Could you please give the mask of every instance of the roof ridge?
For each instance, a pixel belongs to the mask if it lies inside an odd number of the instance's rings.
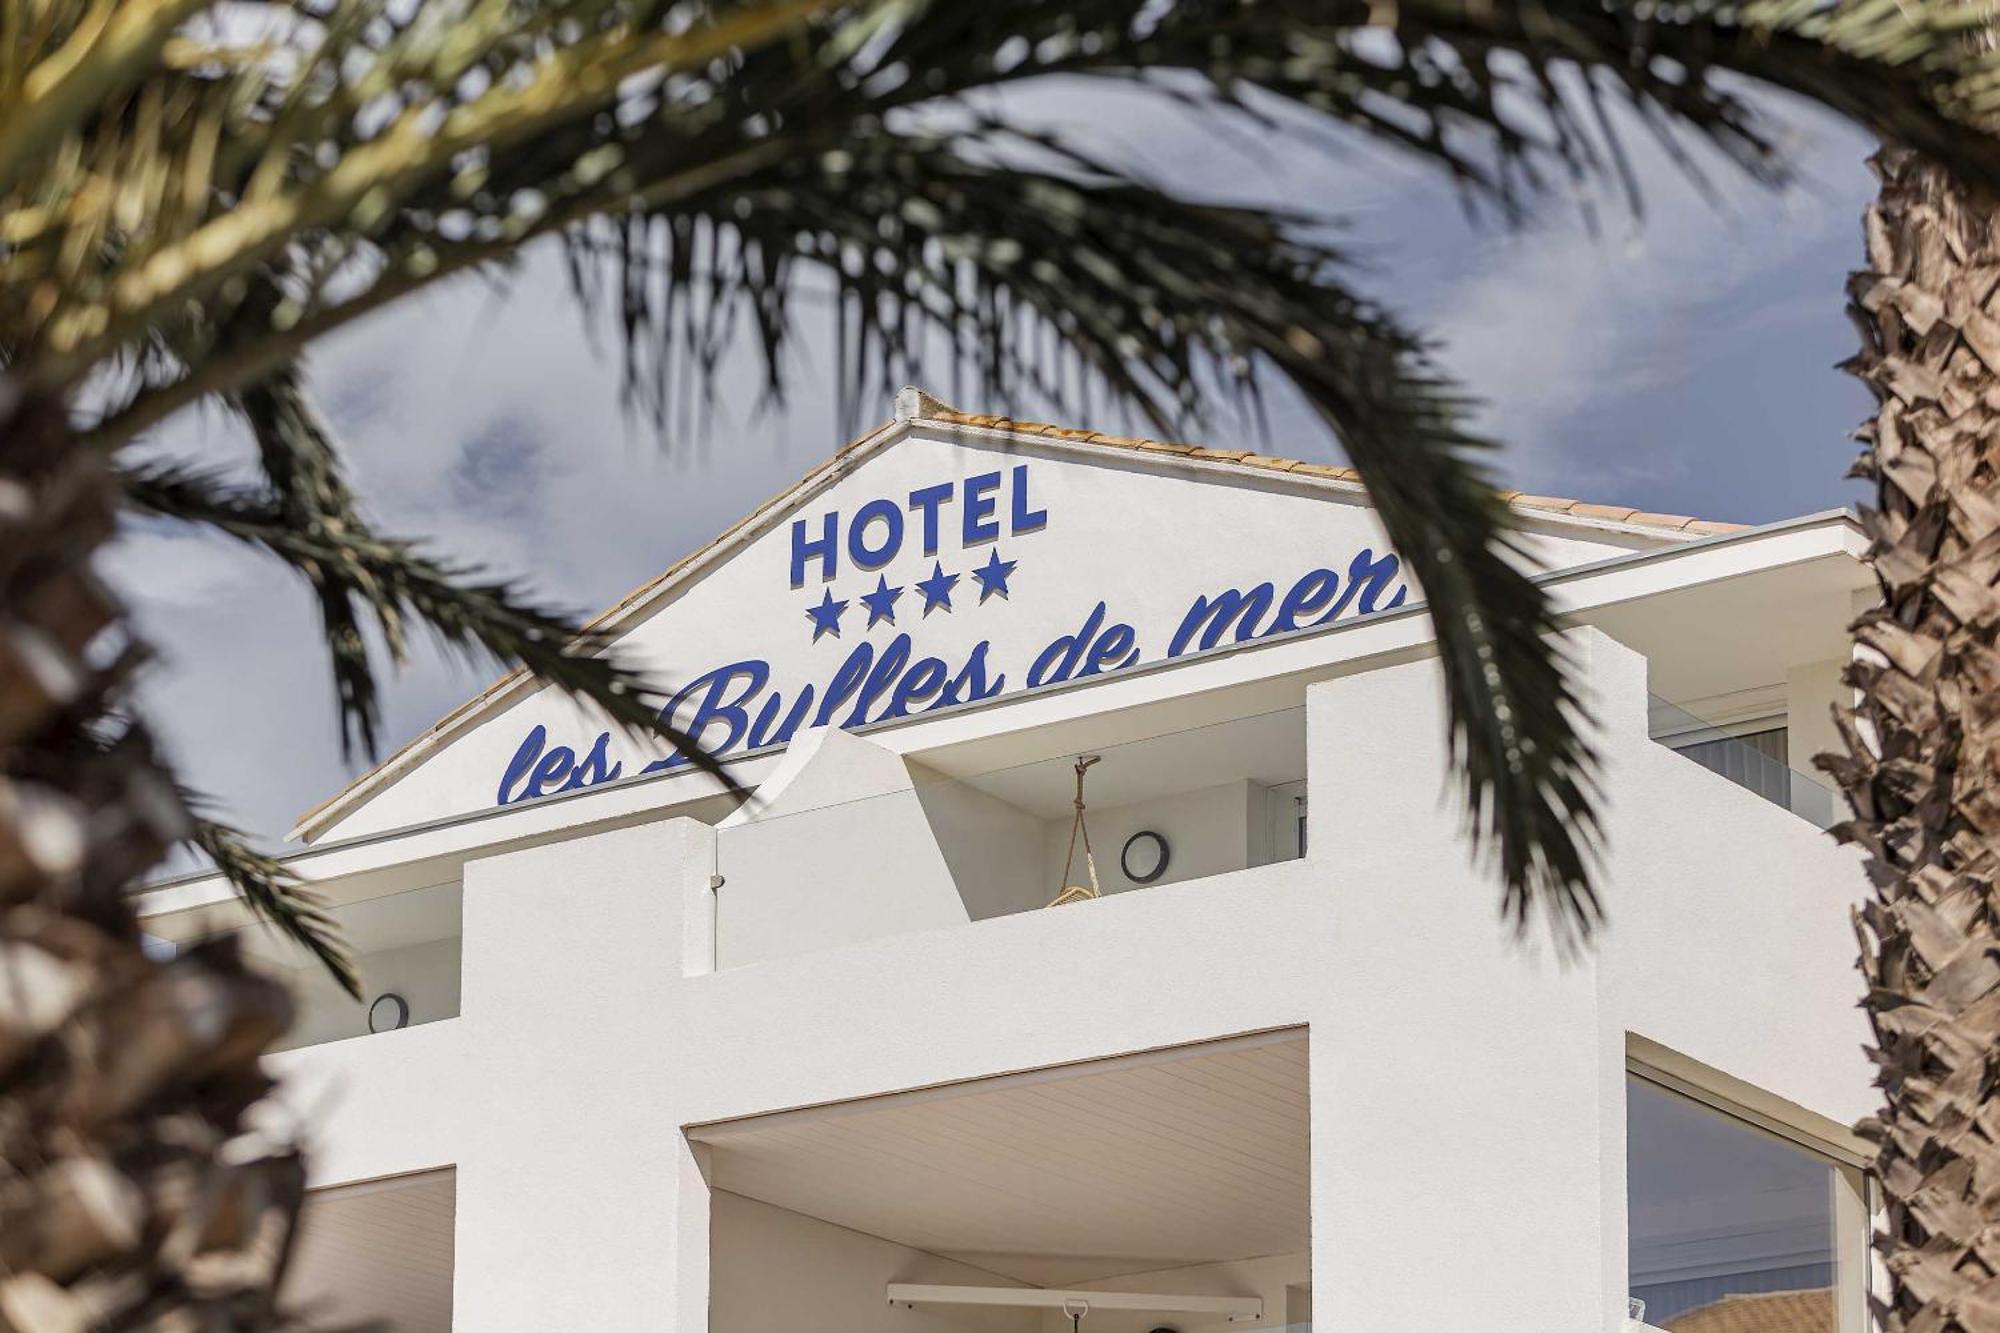
[[[966,413],[940,405],[940,409],[907,419],[930,421],[1151,453],[1166,453],[1194,459],[1320,477],[1361,484],[1361,477],[1355,468],[1309,462],[1239,450],[1219,449],[1132,436],[1110,435],[1102,432],[987,414]],[[1744,531],[1748,525],[1639,510],[1635,507],[1532,494],[1503,489],[1498,492],[1502,499],[1516,509],[1679,532],[1711,535]]]

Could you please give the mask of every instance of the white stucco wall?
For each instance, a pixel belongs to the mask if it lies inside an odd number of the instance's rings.
[[[1431,695],[1422,669],[1373,673],[1313,690],[1315,860],[1335,857],[1340,907],[1332,972],[1357,1011],[1394,1016],[1391,1029],[1360,1023],[1314,1031],[1315,1134],[1323,1106],[1337,1136],[1369,1136],[1375,1149],[1352,1174],[1315,1177],[1316,1292],[1321,1320],[1383,1320],[1393,1310],[1434,1326],[1515,1327],[1491,1313],[1544,1307],[1548,1328],[1589,1328],[1624,1292],[1624,1060],[1629,1032],[1774,1095],[1754,1107],[1795,1125],[1853,1122],[1871,1103],[1846,906],[1860,886],[1856,859],[1799,819],[1645,739],[1645,661],[1603,635],[1571,635],[1583,654],[1606,767],[1610,849],[1603,881],[1610,920],[1591,955],[1568,963],[1509,944],[1479,903],[1489,892],[1465,871],[1449,806],[1414,807],[1409,797],[1440,764],[1434,726],[1407,726]],[[1364,1203],[1390,1192],[1431,1225],[1420,1246],[1415,1226],[1381,1227]],[[1420,1283],[1432,1246],[1471,1260],[1450,1285]],[[1333,1068],[1371,1071],[1335,1095]],[[1395,839],[1360,839],[1342,830],[1395,827]],[[1336,764],[1318,747],[1337,734],[1345,756]]]
[[[916,791],[924,816],[970,919],[979,920],[1040,907],[1054,895],[1034,853],[1044,835],[1043,823],[1029,813],[972,786],[933,774],[920,776]]]
[[[409,1007],[409,1025],[419,1025],[457,1016],[459,1003],[460,941],[455,937],[360,954],[356,959],[363,990],[360,1001],[347,996],[318,963],[285,971],[285,980],[293,990],[296,1020],[277,1049],[282,1050],[368,1034],[369,1003],[384,992],[402,995]]]
[[[1595,959],[1561,966],[1514,942],[1496,920],[1494,888],[1468,866],[1455,810],[1445,800],[1435,669],[1427,662],[1313,687],[1309,694],[1313,836],[1309,862],[1322,879],[1332,916],[1319,948],[1323,989],[1313,1030],[1314,1314],[1328,1328],[1411,1327],[1581,1333],[1608,1328],[1623,1291],[1607,1271],[1603,1230],[1622,1200],[1607,1189],[1605,1130],[1623,1076],[1621,1037],[1597,1001]],[[1609,641],[1593,636],[1587,665],[1598,669]]]
[[[897,932],[960,925],[971,919],[908,768],[900,757],[861,737],[827,729],[802,740],[786,758],[786,767],[760,790],[758,798],[717,827],[716,868],[723,881],[717,897],[717,966],[729,967]]]
[[[295,1098],[315,1107],[316,1177],[326,1183],[456,1163],[459,1171],[457,1325],[477,1331],[707,1327],[714,1229],[708,1187],[679,1127],[1298,1024],[1311,1028],[1312,1278],[1323,1328],[1470,1327],[1531,1333],[1603,1333],[1622,1324],[1624,1067],[1628,1031],[1769,1093],[1769,1113],[1845,1122],[1869,1104],[1844,912],[1855,863],[1802,822],[1646,739],[1644,661],[1600,634],[1572,636],[1602,723],[1613,844],[1603,879],[1612,922],[1592,954],[1566,964],[1509,940],[1494,918],[1495,888],[1469,865],[1445,791],[1435,667],[1422,660],[1312,685],[1307,748],[1315,827],[1311,857],[1113,896],[1081,907],[819,940],[820,947],[712,971],[718,917],[707,884],[729,831],[678,819],[475,860],[465,871],[463,1014],[441,1024],[279,1056]],[[880,887],[880,828],[836,822],[807,862],[831,905],[859,911]]]
[[[1191,880],[1261,864],[1269,859],[1268,827],[1272,819],[1269,793],[1263,786],[1245,780],[1194,789],[1163,798],[1115,806],[1093,806],[1086,815],[1103,893],[1133,891]],[[1164,874],[1147,884],[1134,884],[1121,873],[1121,851],[1127,839],[1143,829],[1161,833],[1169,841],[1170,857]],[[1053,886],[1065,882],[1062,873],[1070,848],[1071,818],[1048,820],[1043,828],[1044,856],[1043,883]],[[1078,839],[1068,881],[1088,884],[1083,847]]]
[[[430,933],[377,921],[365,947],[369,990],[401,989],[422,1026],[366,1038],[360,1009],[319,1002],[274,1068],[312,1147],[316,1185],[456,1167],[456,1326],[468,1330],[880,1328],[887,1280],[983,1280],[915,1250],[710,1190],[708,1153],[685,1127],[1281,1029],[1310,1030],[1311,1252],[1107,1282],[1258,1295],[1294,1323],[1311,1282],[1322,1328],[1614,1333],[1623,1328],[1627,1055],[1799,1133],[1833,1138],[1871,1103],[1845,909],[1860,882],[1854,859],[1795,817],[1646,739],[1647,664],[1601,632],[1571,634],[1606,762],[1608,924],[1590,950],[1567,960],[1501,929],[1489,875],[1468,861],[1445,770],[1439,690],[1421,614],[1387,614],[1188,663],[1161,660],[1195,597],[1270,583],[1278,600],[1305,574],[1384,549],[1376,519],[1354,493],[1294,477],[975,438],[920,426],[898,444],[834,470],[634,623],[620,647],[677,682],[732,661],[768,662],[771,681],[749,709],[827,682],[862,644],[882,653],[898,634],[955,671],[984,647],[992,700],[852,734],[821,728],[735,769],[757,796],[738,810],[707,778],[684,775],[493,809],[503,771],[531,726],[585,753],[601,727],[548,694],[522,695],[326,830],[304,862],[345,910],[386,914],[396,898],[463,901]],[[1789,713],[1795,766],[1824,744],[1840,664],[1819,612],[1847,594],[1844,536],[1804,529],[1552,577],[1555,604],[1653,650],[1699,690]],[[1001,535],[968,540],[950,523],[935,555],[914,534],[880,567],[791,580],[791,525],[947,484],[957,506],[991,473]],[[1138,670],[1023,698],[1028,666],[1103,601],[1107,624],[1130,624]],[[1081,752],[1107,753],[1090,794],[1105,900],[1047,913],[1069,837],[1066,764]],[[1551,565],[1574,567],[1669,539],[1576,526],[1537,539]],[[1163,882],[1128,892],[1117,850],[1144,826],[1169,834],[1175,859]],[[1055,1333],[1055,1317],[923,1311],[896,1327]],[[1274,813],[1304,778],[1314,829],[1309,858],[1277,862]],[[959,575],[953,609],[925,615],[915,585],[936,568]],[[904,589],[894,626],[870,627],[859,599],[878,582]],[[981,598],[971,568],[990,555],[1017,562],[1008,594]],[[825,596],[849,601],[841,635],[813,638],[805,609]],[[631,778],[650,752],[616,735],[603,752]],[[1147,1333],[1154,1320],[1099,1315],[1089,1333]],[[1813,633],[1756,634],[1776,608]],[[160,892],[185,917],[200,895],[177,886]],[[1013,495],[1048,517],[1017,531]],[[1705,630],[1760,651],[1709,651]]]
[[[1847,660],[1840,658],[1794,665],[1787,673],[1787,716],[1791,767],[1831,786],[1829,779],[1814,768],[1813,759],[1818,753],[1841,750],[1838,732],[1831,719],[1831,711],[1836,704],[1852,703],[1853,692],[1839,679]]]

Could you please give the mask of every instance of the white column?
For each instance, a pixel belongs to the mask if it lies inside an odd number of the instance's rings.
[[[1817,753],[1842,750],[1838,733],[1831,718],[1834,705],[1851,702],[1852,691],[1839,679],[1848,659],[1837,658],[1794,665],[1787,669],[1787,720],[1789,765],[1824,785],[1832,786],[1831,779],[1814,768],[1813,759]]]
[[[700,1176],[679,1131],[663,1037],[687,945],[683,919],[689,877],[705,878],[713,861],[713,831],[691,820],[674,820],[487,858],[467,865],[465,885],[462,1021],[466,1028],[468,1075],[483,1094],[475,1119],[463,1128],[458,1164],[454,1326],[483,1333],[672,1328],[689,1263],[705,1285],[705,1225],[690,1229],[680,1195]]]
[[[1313,1299],[1316,1325],[1330,1329],[1432,1328],[1501,1333],[1601,1333],[1622,1323],[1622,1226],[1608,1235],[1610,1166],[1605,1132],[1622,1112],[1622,1055],[1600,1030],[1594,964],[1587,959],[1562,966],[1536,936],[1518,944],[1498,919],[1498,884],[1468,864],[1454,782],[1446,776],[1437,667],[1427,660],[1314,685],[1308,699],[1313,858],[1333,872],[1334,923],[1322,963],[1327,991],[1312,1023]],[[1570,636],[1588,672],[1594,639]]]

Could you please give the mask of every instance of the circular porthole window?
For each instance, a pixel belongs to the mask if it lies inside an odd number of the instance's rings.
[[[1150,830],[1141,830],[1127,839],[1121,852],[1120,863],[1122,872],[1129,881],[1136,884],[1146,884],[1159,879],[1166,871],[1170,862],[1170,847],[1163,834]]]
[[[404,1028],[409,1022],[409,1008],[406,1000],[398,994],[385,992],[374,999],[368,1011],[368,1027],[371,1034]]]

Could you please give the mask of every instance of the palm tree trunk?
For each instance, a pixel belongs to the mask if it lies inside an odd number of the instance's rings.
[[[1877,1145],[1876,1171],[1887,1216],[1875,1239],[1891,1288],[1878,1313],[1886,1333],[1988,1333],[2000,1326],[2000,933],[2000,523],[2000,203],[1969,191],[1935,163],[1891,147],[1874,157],[1881,193],[1866,215],[1866,268],[1850,279],[1851,308],[1864,345],[1847,367],[1878,400],[1854,474],[1876,484],[1875,506],[1862,512],[1882,601],[1853,625],[1858,650],[1846,676],[1857,702],[1836,712],[1847,752],[1818,759],[1845,789],[1855,815],[1835,833],[1863,849],[1874,892],[1855,916],[1884,1110],[1858,1128]]]
[[[77,445],[62,402],[22,397],[0,376],[0,1330],[13,1333],[123,1329],[230,1330],[268,1327],[303,1188],[303,1164],[291,1149],[245,1151],[245,1114],[270,1088],[258,1058],[290,1020],[284,988],[247,970],[231,942],[214,943],[160,962],[146,954],[129,898],[131,887],[187,829],[187,814],[142,733],[114,716],[140,652],[124,642],[121,609],[91,571],[92,556],[112,533],[118,495],[105,457]]]

